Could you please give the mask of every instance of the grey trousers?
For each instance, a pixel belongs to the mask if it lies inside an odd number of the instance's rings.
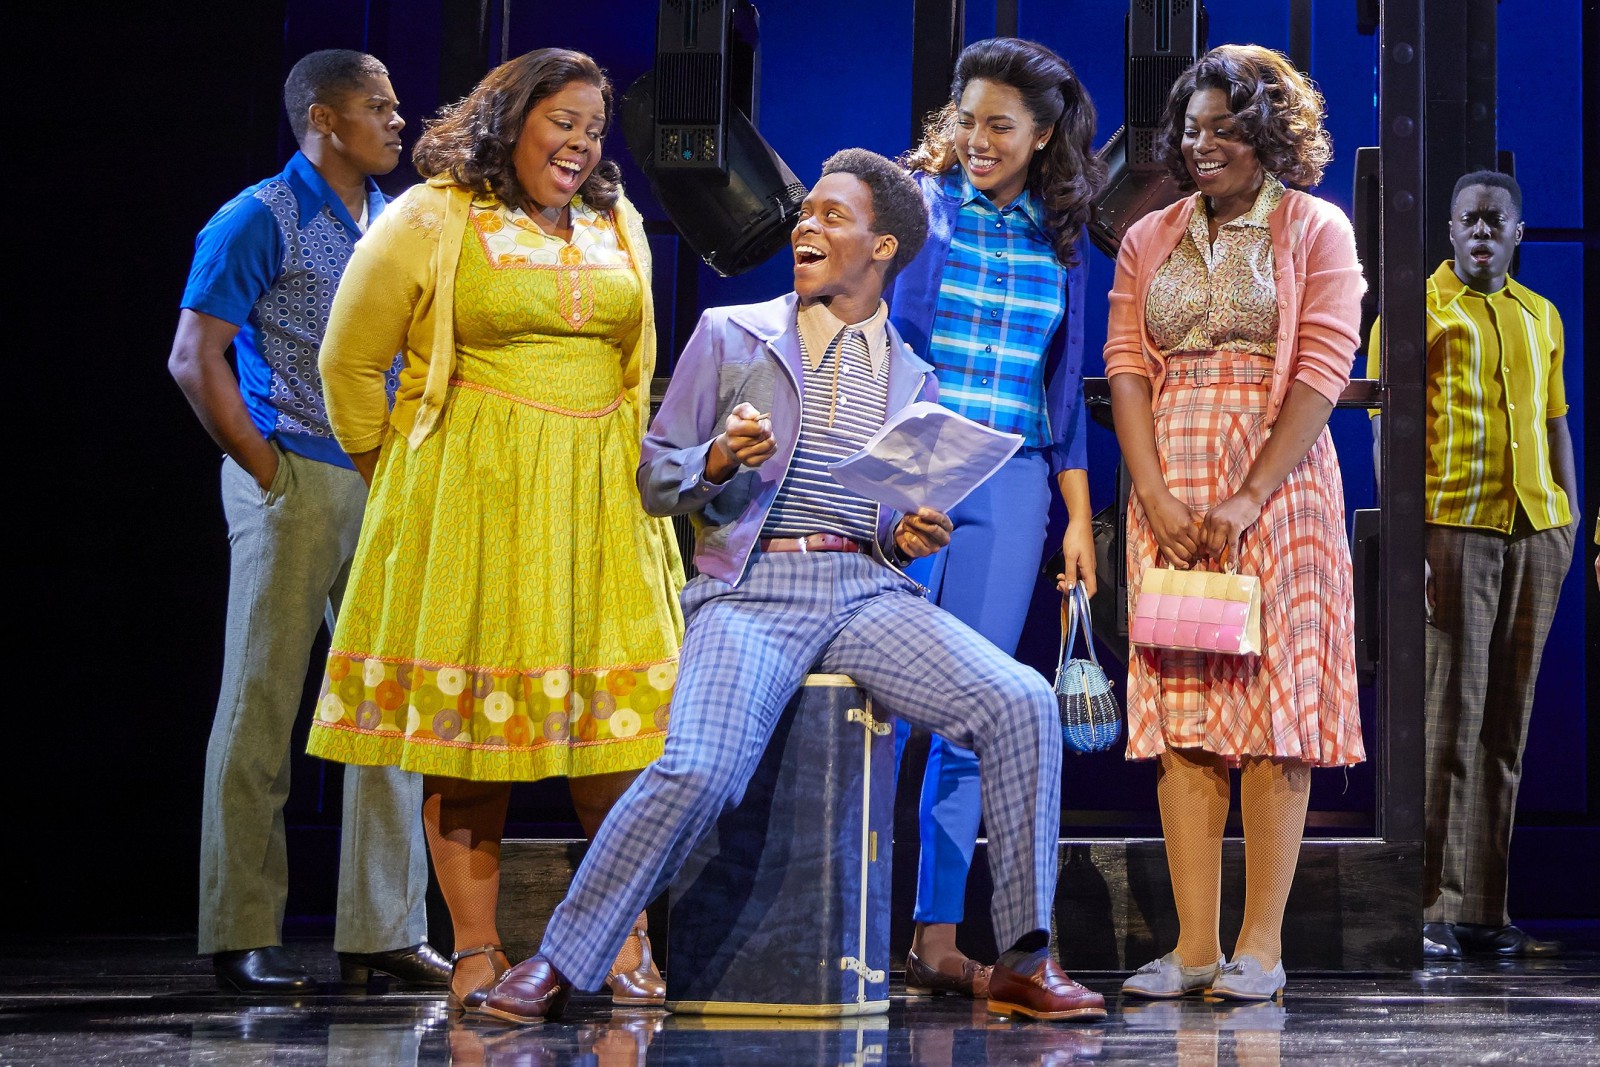
[[[1532,532],[1520,517],[1513,535],[1438,525],[1426,526],[1426,553],[1435,588],[1434,617],[1426,629],[1426,741],[1423,919],[1500,926],[1510,922],[1506,904],[1509,850],[1524,747],[1543,649],[1574,549],[1575,526]]]
[[[199,951],[206,954],[280,944],[288,880],[283,808],[290,787],[290,742],[313,642],[325,620],[331,629],[359,534],[367,491],[358,473],[288,453],[281,453],[278,472],[267,494],[231,458],[223,462],[221,489],[230,542],[230,578],[222,685],[207,751],[200,860]],[[341,952],[380,952],[425,941],[426,850],[421,828],[422,778],[393,767],[345,767],[335,946]]]

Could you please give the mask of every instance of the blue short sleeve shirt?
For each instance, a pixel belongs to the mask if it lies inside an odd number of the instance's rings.
[[[180,306],[238,325],[234,345],[238,378],[245,404],[258,430],[285,450],[349,468],[351,463],[334,438],[327,419],[317,361],[336,287],[361,232],[338,196],[304,155],[297,152],[280,174],[243,191],[215,214],[196,238],[196,253]],[[384,194],[368,179],[368,220],[375,219],[385,204]]]

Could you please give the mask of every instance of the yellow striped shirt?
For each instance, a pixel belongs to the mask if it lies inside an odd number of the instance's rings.
[[[1562,373],[1564,344],[1561,319],[1554,305],[1512,279],[1495,294],[1481,294],[1461,282],[1447,260],[1427,282],[1427,424],[1426,516],[1428,523],[1511,532],[1519,502],[1535,529],[1543,530],[1571,524],[1570,503],[1553,476],[1547,422],[1568,412]],[[1368,378],[1380,375],[1379,323],[1373,325],[1369,347]]]

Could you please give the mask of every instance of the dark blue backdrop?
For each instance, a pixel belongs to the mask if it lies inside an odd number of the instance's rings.
[[[413,142],[421,120],[439,107],[444,7],[474,16],[480,5],[459,0],[222,0],[209,4],[106,5],[66,20],[46,5],[23,6],[12,28],[30,56],[53,69],[28,83],[45,106],[11,140],[33,196],[16,215],[30,288],[12,291],[23,335],[14,343],[17,486],[11,493],[21,644],[12,651],[14,729],[11,787],[12,889],[30,910],[2,936],[193,931],[201,769],[220,665],[227,545],[216,494],[217,454],[163,369],[196,231],[237,190],[276,171],[292,149],[279,97],[285,71],[303,53],[320,47],[363,47],[390,65]],[[1503,7],[1499,48],[1501,146],[1516,151],[1534,233],[1524,247],[1522,279],[1558,304],[1568,325],[1567,382],[1579,441],[1584,430],[1584,267],[1595,241],[1584,220],[1584,65],[1584,17],[1576,0]],[[805,181],[834,149],[857,144],[895,155],[908,147],[912,0],[763,0],[763,132]],[[1585,566],[1569,578],[1547,656],[1527,756],[1512,897],[1517,915],[1596,915],[1600,819],[1585,626]],[[1321,194],[1350,209],[1353,149],[1375,142],[1374,38],[1358,35],[1351,0],[1315,0],[1311,72],[1327,94],[1337,157]],[[558,44],[590,50],[623,88],[651,65],[656,6],[646,1],[512,2],[511,50]],[[1121,121],[1123,4],[1103,0],[1020,0],[1020,29],[1071,58],[1101,108],[1100,141]],[[293,915],[331,914],[339,776],[317,760],[299,759],[290,804]],[[1068,818],[1154,830],[1152,769],[1109,756],[1072,760],[1063,799]],[[1373,766],[1319,777],[1313,799],[1323,832],[1371,827]],[[1288,4],[1211,0],[1212,39],[1288,47]],[[777,261],[734,280],[695,270],[698,306],[762,299],[788,288],[788,266]],[[1333,417],[1351,507],[1372,505],[1366,418],[1344,410]],[[1054,657],[1055,606],[1042,588],[1021,656],[1044,669]],[[1111,264],[1093,253],[1090,292],[1090,371],[1097,369]],[[675,238],[655,239],[664,337],[682,338],[692,324],[671,322]],[[1096,502],[1110,500],[1116,441],[1096,426],[1090,441]],[[994,32],[993,0],[968,0],[968,40]],[[525,825],[562,791],[518,791]],[[86,214],[94,222],[95,243],[61,239]],[[1589,523],[1598,495],[1587,469]],[[396,192],[411,179],[399,170],[386,183]],[[652,212],[642,180],[629,189]],[[1600,608],[1590,587],[1588,619]]]
[[[894,156],[909,147],[912,4],[866,0],[771,0],[759,4],[762,32],[761,131],[803,181],[811,181],[827,154],[857,144]],[[1558,304],[1568,327],[1567,385],[1573,404],[1570,420],[1581,443],[1583,419],[1583,261],[1575,233],[1583,228],[1582,133],[1579,123],[1581,11],[1575,1],[1541,5],[1540,19],[1500,19],[1500,146],[1514,150],[1526,190],[1528,226],[1558,239],[1533,239],[1524,244],[1520,279]],[[1570,574],[1550,641],[1528,748],[1522,802],[1523,824],[1589,822],[1591,797],[1583,566]],[[411,0],[349,5],[342,24],[330,18],[330,4],[291,0],[287,8],[286,59],[317,46],[361,41],[391,65],[408,114],[419,116],[438,81],[438,5]],[[1318,193],[1351,212],[1354,148],[1377,143],[1375,37],[1357,33],[1355,5],[1345,0],[1321,0],[1313,5],[1311,72],[1326,96],[1336,156]],[[595,2],[579,5],[511,5],[510,53],[546,45],[577,47],[596,56],[621,91],[653,64],[654,6],[637,2]],[[1055,48],[1073,63],[1099,108],[1098,144],[1123,120],[1123,5],[1098,0],[1020,3],[1018,32]],[[1151,768],[1103,758],[1073,761],[1062,801],[1070,816],[1142,830],[1155,826]],[[1371,827],[1374,765],[1318,776],[1312,807],[1326,832],[1360,832]],[[1237,0],[1209,0],[1210,43],[1249,42],[1289,49],[1289,6]],[[1331,420],[1351,509],[1374,506],[1369,427],[1363,411],[1339,410]],[[789,263],[781,256],[739,277],[723,278],[700,266],[697,283],[700,307],[765,299],[789,287]],[[1086,374],[1098,374],[1112,261],[1095,251],[1091,260]],[[1056,617],[1052,594],[1041,587],[1019,655],[1047,672],[1054,662]],[[1112,499],[1117,450],[1113,434],[1091,427],[1091,488],[1098,504]],[[665,338],[684,338],[693,324],[671,322],[674,239],[656,239],[658,303]],[[663,218],[617,136],[607,150],[628,168],[630,193],[650,217]],[[967,3],[966,40],[994,34],[994,3]],[[1543,870],[1545,854],[1562,843],[1531,832],[1519,843],[1518,860]],[[1373,735],[1372,693],[1364,693],[1368,734]],[[677,353],[663,350],[662,367]]]

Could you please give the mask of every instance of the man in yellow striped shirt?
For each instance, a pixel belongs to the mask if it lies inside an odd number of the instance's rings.
[[[1537,940],[1510,923],[1506,908],[1507,862],[1521,762],[1542,651],[1574,549],[1576,480],[1562,371],[1564,333],[1553,304],[1508,277],[1509,264],[1523,233],[1522,190],[1509,175],[1480,170],[1459,178],[1453,193],[1450,233],[1455,258],[1442,264],[1427,282],[1426,538],[1427,588],[1426,816],[1424,866],[1424,955],[1433,959],[1465,955],[1546,956],[1559,952],[1559,944]],[[1379,326],[1375,324],[1369,349],[1369,378],[1379,376]],[[1373,413],[1374,461],[1383,420]]]

